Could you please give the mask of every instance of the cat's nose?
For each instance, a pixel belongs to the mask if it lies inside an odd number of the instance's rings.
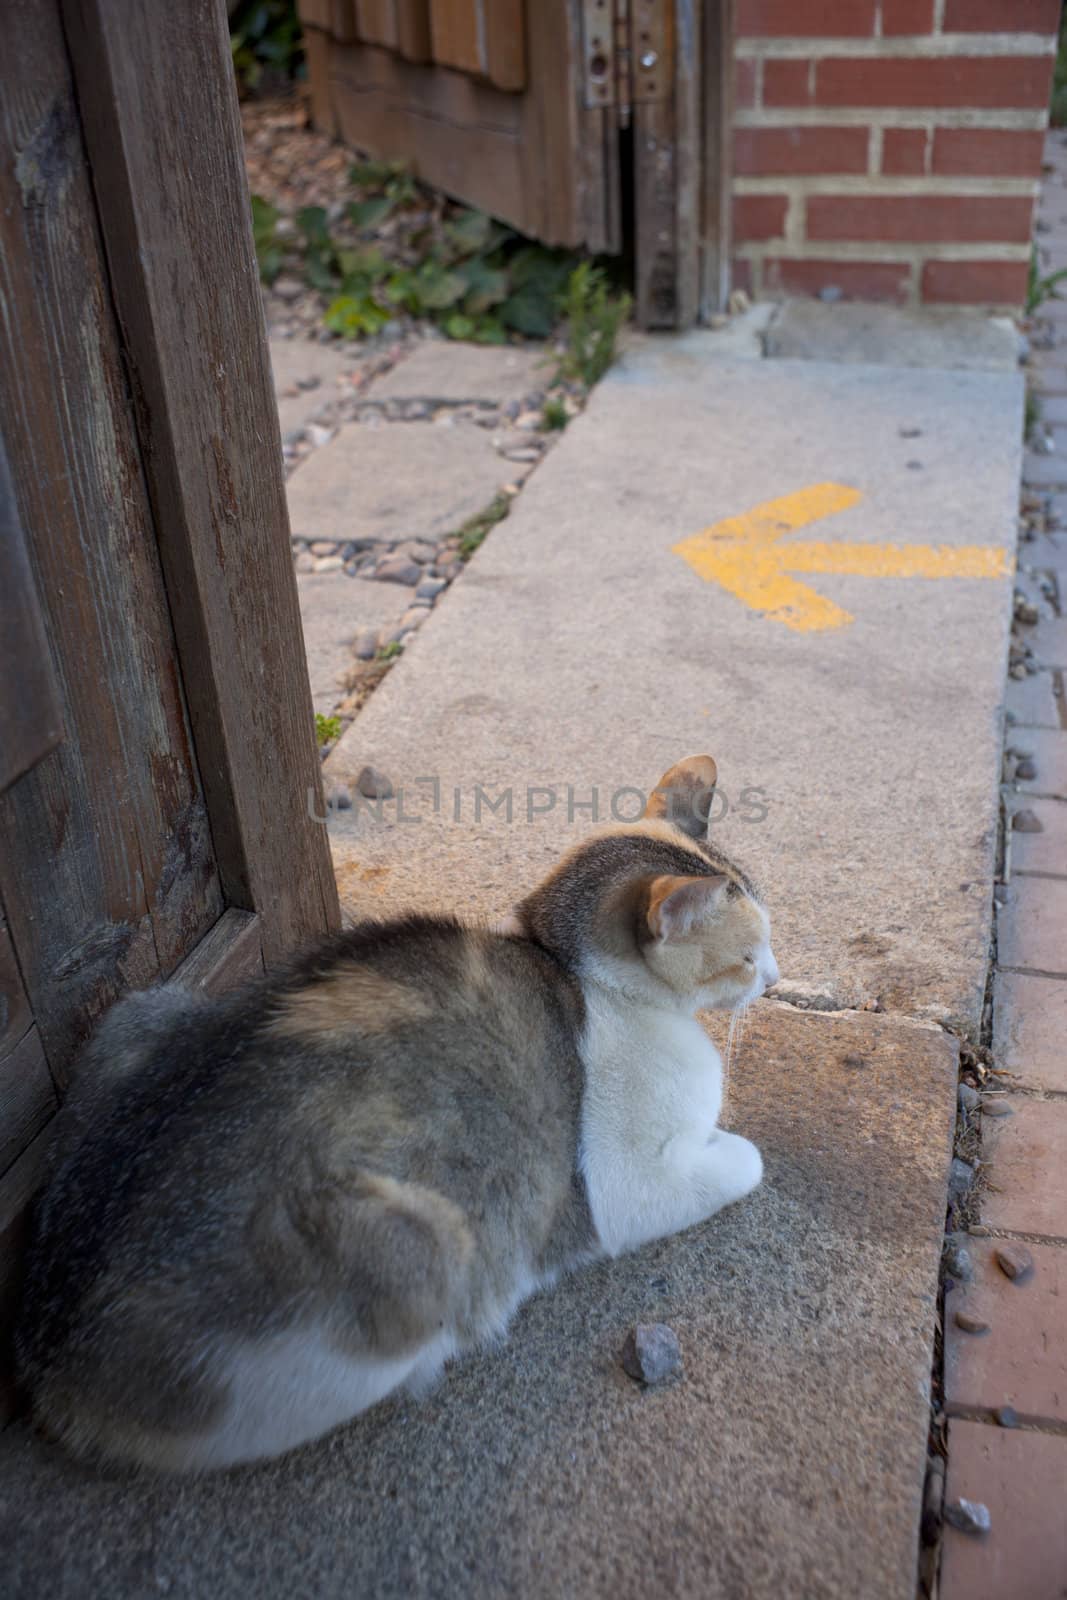
[[[768,990],[775,985],[780,980],[780,971],[775,958],[772,952],[768,952],[767,961],[764,970],[765,985]]]

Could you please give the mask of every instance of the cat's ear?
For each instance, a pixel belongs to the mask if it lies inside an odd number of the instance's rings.
[[[696,927],[708,920],[720,904],[729,881],[723,874],[711,874],[699,876],[661,876],[652,880],[649,890],[647,921],[650,933],[662,943],[685,937]]]
[[[647,818],[668,820],[692,838],[700,839],[706,836],[711,803],[717,778],[716,764],[708,754],[688,757],[677,763],[662,777],[650,796],[643,815]]]

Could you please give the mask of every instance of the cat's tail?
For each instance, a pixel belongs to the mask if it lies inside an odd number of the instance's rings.
[[[72,1083],[86,1075],[98,1083],[111,1082],[136,1070],[171,1033],[179,1022],[206,1004],[206,996],[173,983],[149,989],[130,992],[120,998],[104,1015],[74,1065]]]

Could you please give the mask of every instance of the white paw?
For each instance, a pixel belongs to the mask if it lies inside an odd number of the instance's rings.
[[[739,1135],[718,1130],[710,1143],[716,1169],[716,1175],[723,1190],[731,1200],[740,1198],[749,1193],[760,1183],[763,1173],[763,1163],[759,1150],[752,1142]]]

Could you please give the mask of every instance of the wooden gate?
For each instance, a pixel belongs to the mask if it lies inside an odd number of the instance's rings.
[[[20,1232],[73,1055],[102,1010],[122,991],[178,975],[213,992],[251,973],[339,920],[325,831],[312,818],[321,788],[290,552],[279,437],[248,217],[248,196],[223,6],[203,0],[4,0],[0,91],[0,606],[0,1345],[10,1318]]]
[[[727,290],[728,228],[730,0],[300,0],[316,125],[377,157],[406,159],[425,181],[547,243],[633,257],[638,320],[648,327],[684,327],[721,306]]]

